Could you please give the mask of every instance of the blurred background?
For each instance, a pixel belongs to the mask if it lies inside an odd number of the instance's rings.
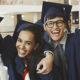
[[[0,0],[0,16],[4,17],[4,18],[0,24],[0,33],[1,33],[3,37],[9,34],[9,35],[13,35],[13,32],[16,26],[17,20],[18,18],[22,18],[20,19],[31,22],[35,22],[41,18],[41,14],[42,6],[43,1],[46,1],[59,3],[68,4],[72,5],[72,10],[70,16],[71,14],[71,20],[69,22],[71,27],[71,31],[74,32],[75,28],[79,28],[80,24],[80,0]]]

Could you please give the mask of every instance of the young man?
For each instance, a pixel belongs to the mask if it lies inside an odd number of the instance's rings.
[[[70,15],[71,7],[70,5],[66,5],[55,3],[47,2],[43,2],[42,17],[42,22],[44,22],[44,30],[48,33],[49,37],[50,38],[48,42],[49,42],[49,43],[53,49],[54,55],[53,53],[54,59],[53,64],[52,64],[54,69],[54,74],[55,80],[80,80],[80,67],[79,69],[80,65],[80,48],[79,50],[80,44],[80,31],[78,31],[74,34],[67,34],[67,29],[69,32],[68,22]],[[39,71],[39,67],[43,64],[42,63],[41,61],[38,65],[38,69],[37,67],[39,73],[41,73],[41,71]],[[49,62],[48,63],[49,59],[47,58],[46,65],[52,63],[52,62],[49,63]],[[45,71],[48,71],[49,72],[47,67],[45,67]],[[60,43],[62,46],[63,51],[61,49]],[[61,50],[62,52],[60,52]],[[52,58],[51,56],[50,60],[51,58]],[[60,51],[59,50],[60,48]]]

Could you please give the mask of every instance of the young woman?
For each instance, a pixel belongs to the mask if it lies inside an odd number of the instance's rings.
[[[16,46],[18,54],[16,57],[15,61],[16,63],[16,68],[19,75],[21,76],[22,80],[53,80],[53,74],[51,71],[50,73],[45,75],[39,74],[38,74],[36,69],[38,62],[45,56],[43,55],[44,47],[47,45],[48,47],[48,44],[46,44],[46,43],[43,38],[43,32],[42,28],[38,25],[34,24],[28,24],[30,25],[26,25],[19,31],[18,38],[16,44]]]

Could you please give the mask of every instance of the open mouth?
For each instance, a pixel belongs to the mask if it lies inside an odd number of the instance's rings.
[[[59,35],[60,31],[58,30],[50,32],[55,35]]]
[[[24,50],[18,49],[19,54],[23,55],[24,54],[26,53]]]

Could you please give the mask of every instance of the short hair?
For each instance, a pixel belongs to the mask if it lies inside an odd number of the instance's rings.
[[[56,13],[58,14],[52,14],[48,16],[47,17],[44,21],[45,22],[50,19],[52,19],[58,17],[62,17],[64,20],[65,22],[64,15],[62,14]]]

